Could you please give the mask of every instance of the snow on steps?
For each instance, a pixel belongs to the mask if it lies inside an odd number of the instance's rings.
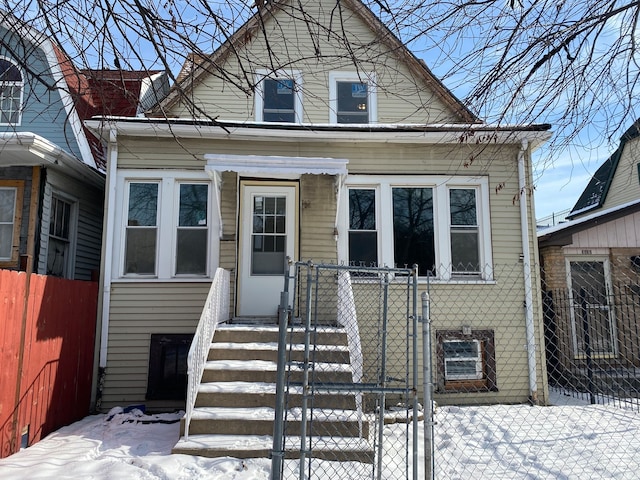
[[[216,331],[198,393],[190,427],[189,441],[181,438],[172,452],[211,457],[228,456],[238,458],[252,458],[269,457],[271,452],[274,415],[278,327],[274,326],[238,325],[220,325]],[[314,409],[307,414],[314,421],[308,426],[314,457],[337,461],[354,461],[372,463],[373,451],[368,441],[369,423],[366,418],[359,418],[355,408],[355,396],[338,391],[314,395]],[[351,382],[351,372],[346,335],[341,329],[323,327],[319,332],[314,350],[314,375],[318,382]],[[291,386],[289,390],[286,430],[290,432],[300,432],[301,425],[302,387]],[[293,382],[302,381],[302,369],[299,363],[304,355],[303,331],[299,329],[290,334],[294,342],[290,354],[292,361]],[[300,449],[300,438],[287,437],[286,458],[298,458]]]

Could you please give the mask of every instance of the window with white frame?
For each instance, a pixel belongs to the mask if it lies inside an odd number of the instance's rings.
[[[46,274],[66,278],[70,278],[72,263],[72,243],[73,239],[74,207],[73,203],[54,195],[52,196],[49,223],[49,227]]]
[[[158,203],[160,191],[160,182],[147,182],[129,181],[127,185],[127,212],[125,232],[124,261],[124,274],[149,275],[156,275],[156,268],[158,233]]]
[[[445,340],[443,343],[444,365],[445,380],[475,380],[483,378],[482,359],[480,341],[472,339],[470,340]]]
[[[477,193],[475,188],[450,188],[449,193],[451,261],[452,273],[456,275],[480,275],[479,229],[477,219]]]
[[[208,220],[209,186],[201,183],[179,183],[178,223],[176,237],[176,260],[175,271],[177,275],[184,274],[192,274],[205,275],[207,268]]]
[[[330,72],[329,77],[330,123],[349,124],[357,123],[362,124],[377,122],[377,92],[375,84],[375,75],[355,72]]]
[[[13,260],[14,254],[14,241],[16,229],[16,218],[18,187],[6,186],[0,186],[0,262],[9,262]]]
[[[340,259],[354,266],[390,266],[404,268],[417,264],[420,276],[434,276],[442,280],[461,279],[473,279],[492,280],[492,263],[488,209],[488,182],[487,178],[457,177],[423,177],[399,178],[362,175],[348,177],[345,183],[348,195],[341,229],[349,234],[339,244]]]
[[[209,278],[211,270],[212,249],[218,245],[211,238],[212,210],[212,191],[210,182],[204,173],[187,179],[174,175],[165,175],[162,179],[156,176],[158,172],[148,171],[119,172],[118,186],[124,193],[121,207],[117,209],[116,225],[122,225],[122,241],[116,241],[114,245],[114,275],[129,278]],[[136,174],[135,178],[127,174]]]
[[[0,124],[5,125],[19,125],[21,121],[21,115],[24,84],[22,73],[18,67],[11,61],[6,58],[0,58]]]
[[[267,122],[298,123],[302,122],[302,78],[299,71],[288,73],[281,71],[271,73],[263,70],[258,72],[255,96],[255,103],[256,121]]]

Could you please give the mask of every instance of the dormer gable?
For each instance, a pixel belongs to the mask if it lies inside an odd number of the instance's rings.
[[[424,62],[416,58],[396,36],[359,0],[293,2],[289,0],[267,2],[222,45],[211,55],[189,55],[169,96],[150,112],[148,116],[228,120],[244,122],[266,122],[316,124],[420,124],[479,123],[478,119],[433,75]]]

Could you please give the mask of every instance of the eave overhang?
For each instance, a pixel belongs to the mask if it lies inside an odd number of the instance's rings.
[[[86,126],[98,136],[107,140],[110,131],[115,131],[118,135],[142,137],[164,137],[214,139],[307,142],[332,141],[372,143],[479,144],[520,144],[526,139],[533,151],[551,137],[550,124],[517,125],[510,126],[479,124],[356,124],[346,125],[324,124],[286,124],[250,122],[204,121],[185,119],[162,119],[114,117],[102,117],[86,121]]]
[[[70,176],[89,183],[100,188],[104,187],[104,176],[47,139],[31,132],[0,132],[0,167],[19,166],[25,166],[29,167],[40,166],[57,170]]]

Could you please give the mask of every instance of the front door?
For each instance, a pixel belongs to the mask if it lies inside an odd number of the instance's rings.
[[[241,202],[238,283],[237,316],[276,317],[281,293],[284,288],[284,277],[287,257],[295,259],[296,246],[297,206],[297,185],[292,183],[254,182],[242,182],[241,187]]]
[[[569,260],[570,283],[571,287],[570,293],[571,297],[574,341],[574,350],[577,356],[586,354],[587,349],[594,355],[601,356],[608,356],[615,355],[617,351],[617,336],[614,312],[610,305],[610,293],[608,259],[589,259],[587,260]]]

